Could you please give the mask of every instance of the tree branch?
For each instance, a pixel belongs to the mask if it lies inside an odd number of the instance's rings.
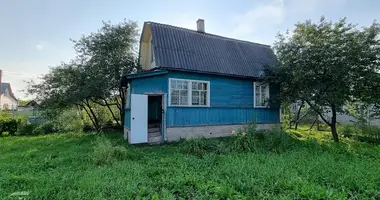
[[[321,118],[324,122],[330,126],[331,126],[331,123],[327,120],[325,118],[321,112],[314,106],[308,101],[306,101],[314,111],[318,112],[317,113]]]

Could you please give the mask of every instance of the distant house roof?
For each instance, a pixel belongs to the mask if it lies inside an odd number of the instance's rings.
[[[10,83],[8,83],[2,82],[1,85],[1,95],[4,94],[7,89],[8,89],[9,93],[10,96],[16,100],[18,99],[14,96],[14,95],[11,88]]]
[[[161,68],[217,74],[244,77],[262,77],[265,65],[275,65],[276,58],[270,46],[251,42],[228,38],[220,36],[188,29],[152,22],[145,22],[144,29],[146,24],[150,24],[152,33],[152,42],[154,49],[154,53],[156,65]]]
[[[28,106],[35,107],[39,107],[39,104],[34,100],[29,101],[26,105],[25,103],[26,108]]]

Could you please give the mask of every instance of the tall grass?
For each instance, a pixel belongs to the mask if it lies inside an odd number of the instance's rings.
[[[27,199],[198,199],[380,199],[380,146],[356,141],[352,138],[343,138],[341,144],[333,144],[329,132],[310,132],[298,130],[299,138],[294,140],[293,134],[266,132],[260,132],[250,135],[248,133],[226,138],[190,140],[156,146],[130,146],[123,141],[121,135],[113,134],[106,134],[102,136],[81,134],[60,134],[31,137],[0,137],[0,199],[14,199],[20,196]],[[239,140],[248,147],[256,147],[251,150],[234,148],[234,143]],[[244,142],[248,135],[254,142]],[[324,140],[328,135],[330,140]]]

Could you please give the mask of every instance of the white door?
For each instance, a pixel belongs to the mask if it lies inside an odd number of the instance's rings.
[[[132,94],[131,97],[131,132],[130,136],[129,141],[131,144],[144,143],[148,142],[148,117],[148,95]]]

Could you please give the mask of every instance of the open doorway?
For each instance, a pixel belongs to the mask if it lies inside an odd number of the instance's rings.
[[[151,143],[155,143],[162,142],[162,125],[163,119],[162,121],[163,111],[163,106],[162,108],[163,102],[163,95],[148,95],[148,142]]]

